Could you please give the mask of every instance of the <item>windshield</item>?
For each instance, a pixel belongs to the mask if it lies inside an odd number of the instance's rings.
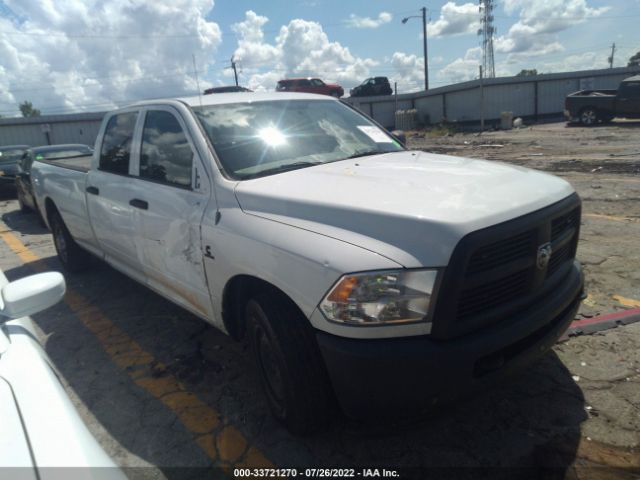
[[[300,100],[276,100],[271,101],[214,105],[193,108],[204,128],[226,172],[234,178],[241,180],[274,174],[289,170],[361,156],[405,150],[397,141],[362,115],[336,101]]]

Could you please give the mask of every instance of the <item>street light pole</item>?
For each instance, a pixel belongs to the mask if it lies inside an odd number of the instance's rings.
[[[423,26],[423,43],[424,65],[424,76],[425,90],[429,90],[428,67],[428,61],[427,38],[427,7],[423,7],[419,10],[423,11],[421,16],[414,15],[414,16],[405,17],[401,22],[405,25],[410,18],[422,18]]]

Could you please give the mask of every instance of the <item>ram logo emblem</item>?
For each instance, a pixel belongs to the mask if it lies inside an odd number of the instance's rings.
[[[537,253],[536,264],[538,269],[543,270],[547,267],[552,254],[552,248],[551,243],[547,243],[538,247]]]

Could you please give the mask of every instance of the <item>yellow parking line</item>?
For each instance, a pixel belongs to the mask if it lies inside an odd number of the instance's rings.
[[[16,255],[20,258],[22,262],[26,264],[39,261],[39,257],[28,249],[16,236],[3,225],[2,226],[2,231],[0,231],[0,236],[2,239]],[[35,270],[41,271],[43,269],[33,266]]]
[[[617,301],[621,304],[628,307],[640,307],[640,300],[637,300],[628,298],[618,295],[612,295],[612,298]]]
[[[72,289],[68,288],[64,301],[77,317],[96,337],[113,362],[127,373],[136,384],[160,401],[175,414],[187,430],[192,433],[194,440],[209,458],[216,461],[217,465],[227,471],[235,467],[254,468],[273,468],[274,464],[268,460],[264,454],[250,444],[238,429],[226,422],[219,412],[203,402],[194,394],[188,391],[176,377],[167,373],[160,376],[151,375],[151,365],[155,365],[155,371],[166,372],[166,368],[154,359],[153,355],[146,351],[134,340],[118,327],[98,308]],[[32,252],[12,233],[0,221],[0,237],[15,254],[26,264],[35,271],[45,271],[45,266],[39,256]]]

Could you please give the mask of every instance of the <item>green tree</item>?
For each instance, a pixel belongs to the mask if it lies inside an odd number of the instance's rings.
[[[520,71],[516,76],[520,77],[527,76],[533,76],[538,75],[537,69],[524,69]]]
[[[25,117],[37,117],[41,115],[41,114],[40,110],[34,108],[31,102],[29,101],[23,101],[19,106],[19,108],[24,118]]]
[[[640,65],[640,51],[639,51],[629,59],[628,67],[639,67]]]

